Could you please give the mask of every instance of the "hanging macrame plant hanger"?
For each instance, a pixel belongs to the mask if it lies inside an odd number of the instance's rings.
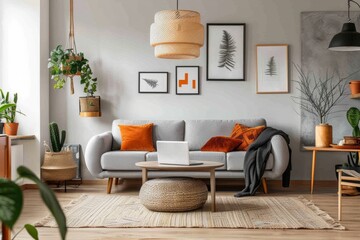
[[[73,0],[70,0],[70,23],[68,40],[65,48],[70,50],[70,54],[68,59],[66,60],[67,62],[76,61],[80,61],[82,60],[82,56],[78,55],[77,52],[75,37],[74,28],[74,13]],[[74,94],[74,88],[73,77],[81,75],[81,72],[79,71],[74,74],[69,71],[71,67],[72,66],[67,65],[63,68],[69,73],[65,74],[70,78],[70,82],[71,94]]]

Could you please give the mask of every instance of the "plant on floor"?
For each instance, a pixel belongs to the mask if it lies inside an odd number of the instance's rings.
[[[64,130],[61,131],[61,138],[60,135],[59,129],[57,123],[53,122],[49,124],[50,133],[50,137],[52,149],[53,152],[60,152],[62,149],[63,148],[66,136],[66,131]]]
[[[346,116],[349,123],[353,129],[352,134],[352,136],[356,137],[360,137],[359,120],[360,122],[360,111],[359,109],[355,107],[351,107],[347,112]],[[344,163],[343,166],[345,167],[352,168],[356,168],[360,167],[360,165],[359,156],[357,152],[350,152],[347,157],[347,163]]]
[[[6,179],[0,178],[0,221],[12,230],[21,213],[23,206],[23,194],[21,188],[17,183],[20,179],[28,179],[35,183],[39,189],[40,194],[43,201],[55,219],[58,225],[61,239],[65,240],[67,231],[66,218],[56,197],[53,191],[45,184],[29,169],[23,166],[17,167],[17,172],[19,176],[15,181],[13,181]],[[39,239],[38,232],[34,226],[29,224],[25,224],[23,228],[15,235],[13,239],[24,229],[25,229],[33,239]]]

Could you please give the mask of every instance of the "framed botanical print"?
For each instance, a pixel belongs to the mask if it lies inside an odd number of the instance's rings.
[[[139,72],[138,83],[138,92],[141,93],[168,93],[168,72]]]
[[[200,94],[199,78],[200,78],[199,66],[176,66],[176,94],[179,95],[196,95]]]
[[[233,24],[208,23],[207,26],[207,81],[245,81],[245,23]]]
[[[257,71],[256,69],[257,77],[256,92],[257,94],[276,93],[289,93],[288,82],[288,44],[262,44],[256,46]]]

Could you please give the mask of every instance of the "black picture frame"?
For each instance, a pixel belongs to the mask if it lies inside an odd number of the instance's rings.
[[[207,64],[206,77],[207,81],[245,81],[246,77],[246,24],[244,23],[208,23],[207,26]],[[240,26],[239,31],[243,31],[242,36],[243,36],[240,42],[235,46],[240,47],[238,46],[242,47],[242,54],[241,52],[236,54],[235,50],[236,58],[242,60],[242,66],[241,64],[239,68],[236,68],[237,72],[243,72],[237,77],[229,77],[223,76],[225,77],[212,76],[215,74],[210,73],[210,68],[214,66],[212,55],[210,48],[212,48],[209,38],[213,37],[212,36],[211,31],[211,27],[218,27],[223,25],[225,29],[227,25],[229,27]],[[235,43],[240,40],[235,39],[234,38]],[[220,73],[219,73],[215,75],[220,75]],[[235,73],[232,74],[235,75]]]
[[[147,94],[164,94],[169,93],[169,73],[167,72],[157,72],[147,71],[143,71],[138,73],[138,93]],[[146,74],[149,75],[155,74],[153,75],[159,74],[163,75],[162,74],[166,75],[165,81],[166,87],[162,87],[163,90],[161,91],[156,91],[158,90],[152,91],[151,92],[151,88],[156,88],[151,86],[151,81],[150,83],[141,81],[141,76]],[[142,90],[142,85],[143,83],[145,87],[144,86]],[[146,89],[150,89],[148,90],[144,90],[144,88]],[[150,85],[148,86],[144,84],[146,84]]]
[[[175,85],[175,89],[176,95],[200,95],[200,66],[176,66],[175,71],[176,69]],[[180,92],[178,86],[178,77],[180,77],[178,73],[180,68],[195,68],[197,72],[195,75],[197,76],[197,91],[195,92],[187,92],[189,93],[184,92]]]

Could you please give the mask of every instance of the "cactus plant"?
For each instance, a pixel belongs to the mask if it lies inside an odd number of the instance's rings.
[[[59,129],[57,123],[53,122],[49,124],[50,132],[50,138],[53,152],[60,152],[62,149],[65,141],[66,135],[66,131],[64,130],[61,131],[61,140],[60,138]]]
[[[360,116],[360,111],[359,109],[355,107],[351,107],[347,112],[347,119],[349,123],[353,128],[352,136],[353,135],[355,137],[360,137],[360,130],[358,124],[359,126]]]

